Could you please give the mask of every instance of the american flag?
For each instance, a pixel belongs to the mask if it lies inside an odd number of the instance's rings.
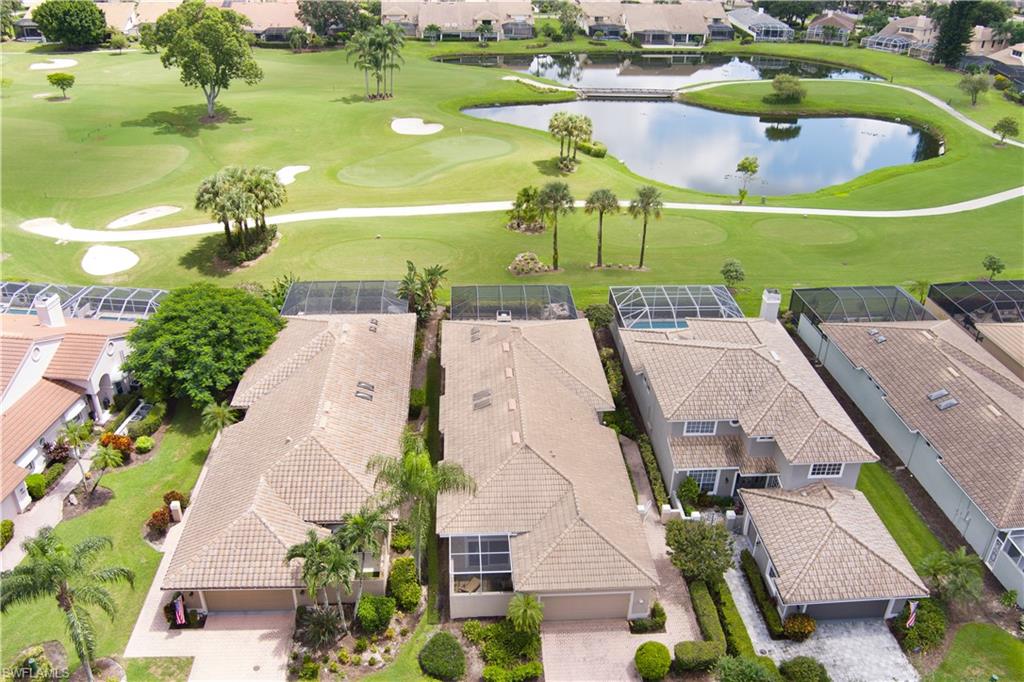
[[[185,608],[184,607],[183,596],[179,595],[174,601],[174,607],[175,623],[178,625],[184,625],[186,622]]]
[[[907,628],[913,627],[916,621],[916,613],[919,602],[911,601],[910,604],[910,613],[906,625]]]

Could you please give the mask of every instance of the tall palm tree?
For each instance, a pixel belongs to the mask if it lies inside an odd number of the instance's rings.
[[[90,496],[95,493],[104,474],[107,469],[119,466],[123,463],[123,455],[121,451],[115,448],[108,446],[100,446],[97,450],[92,459],[92,469],[100,472],[90,492]]]
[[[419,313],[419,297],[421,290],[415,264],[411,261],[407,260],[407,269],[406,273],[400,281],[396,291],[397,295],[407,300],[410,311]]]
[[[580,114],[571,116],[572,146],[572,157],[574,161],[577,157],[578,143],[581,141],[590,141],[593,134],[593,125],[590,117]]]
[[[269,168],[261,166],[247,169],[245,176],[245,189],[252,196],[254,212],[258,226],[262,229],[266,229],[266,209],[275,208],[282,206],[287,200],[287,190],[283,184],[278,178],[276,172]]]
[[[414,536],[414,554],[416,558],[417,577],[420,577],[421,551],[423,540],[436,506],[436,499],[439,494],[476,491],[475,481],[459,465],[445,462],[432,463],[423,439],[419,434],[407,432],[403,438],[403,453],[400,458],[378,455],[371,458],[367,470],[376,474],[375,487],[380,489],[383,506],[387,509],[394,509],[408,504],[411,510],[410,520]]]
[[[548,130],[551,135],[558,138],[560,143],[559,161],[563,160],[565,156],[565,144],[570,125],[570,114],[563,111],[556,112],[549,120]]]
[[[402,28],[397,24],[385,24],[381,27],[384,33],[383,38],[383,42],[386,60],[387,65],[390,71],[390,95],[394,96],[395,71],[401,68],[399,64],[404,63],[404,59],[401,55],[401,50],[404,46],[405,34]]]
[[[306,586],[309,597],[316,602],[319,591],[324,590],[324,600],[326,606],[327,600],[326,588],[328,583],[327,575],[328,571],[327,567],[328,559],[327,554],[329,550],[327,542],[317,534],[315,530],[310,529],[304,542],[288,547],[284,562],[287,566],[293,559],[303,559],[301,574],[302,580]]]
[[[559,264],[558,237],[558,217],[575,210],[574,200],[566,183],[562,182],[551,182],[543,186],[538,197],[538,204],[541,209],[542,214],[551,217],[553,243],[552,266],[554,270],[558,270]]]
[[[479,42],[482,44],[486,43],[487,37],[495,32],[493,28],[490,24],[481,23],[476,27],[475,31],[478,35]]]
[[[370,39],[369,33],[362,31],[358,31],[350,38],[346,44],[346,61],[355,58],[354,67],[362,70],[364,74],[365,94],[367,100],[370,100],[369,75],[372,65]]]
[[[597,267],[603,267],[603,262],[602,254],[603,248],[603,218],[606,213],[618,213],[619,209],[619,205],[617,197],[611,190],[605,189],[598,189],[591,193],[587,199],[584,210],[587,214],[597,213],[599,218],[597,237],[597,259],[596,263]]]
[[[378,507],[363,507],[357,513],[345,515],[342,520],[342,525],[335,533],[336,537],[342,546],[347,547],[359,553],[359,565],[357,594],[355,603],[357,609],[361,599],[365,569],[366,555],[378,555],[388,531],[388,516],[386,510]]]
[[[217,221],[223,224],[226,242],[229,248],[232,244],[230,216],[223,201],[223,189],[221,185],[222,178],[218,173],[204,179],[197,189],[195,200],[195,208],[207,212]]]
[[[910,280],[904,285],[910,293],[915,296],[920,303],[924,304],[926,298],[931,285],[930,281],[924,279]]]
[[[226,400],[219,403],[215,402],[211,402],[204,406],[201,415],[203,429],[211,432],[216,433],[226,428],[237,421],[237,413]]]
[[[351,594],[352,590],[352,579],[360,568],[360,562],[352,548],[344,546],[332,537],[323,541],[325,545],[323,553],[322,573],[325,584],[334,586],[338,610],[343,628],[347,629],[342,602],[342,593]]]
[[[94,680],[91,667],[96,645],[96,636],[89,607],[100,607],[113,621],[117,612],[116,604],[105,585],[125,582],[134,587],[134,571],[122,566],[92,567],[101,551],[112,548],[113,544],[109,537],[94,536],[86,538],[74,546],[65,545],[54,533],[51,527],[43,527],[35,537],[24,540],[22,547],[26,553],[26,559],[9,572],[0,576],[0,612],[5,612],[14,604],[32,602],[42,597],[52,596],[63,613],[67,632],[90,681]]]
[[[69,422],[62,428],[58,434],[58,441],[67,445],[71,448],[79,467],[84,481],[86,473],[82,461],[82,450],[90,442],[92,435],[92,431],[86,424],[77,422]]]
[[[535,596],[525,593],[516,593],[510,600],[507,606],[506,616],[517,632],[539,633],[541,624],[543,620],[543,612],[544,606]]]
[[[448,269],[440,264],[435,264],[430,266],[425,267],[422,272],[422,277],[427,287],[430,303],[432,308],[436,306],[437,290],[440,285],[447,280]]]
[[[423,32],[424,36],[428,37],[432,44],[436,42],[441,37],[441,27],[435,23],[431,23],[425,27]]]
[[[637,196],[631,201],[628,211],[632,218],[642,217],[643,223],[641,248],[639,266],[642,270],[644,264],[647,230],[649,218],[653,216],[656,219],[660,219],[663,206],[660,191],[652,186],[641,186],[637,191]]]

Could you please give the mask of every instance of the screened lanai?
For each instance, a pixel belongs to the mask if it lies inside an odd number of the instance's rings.
[[[451,320],[489,320],[512,321],[577,319],[577,312],[570,288],[564,285],[467,285],[452,287],[450,314]]]
[[[934,284],[929,288],[928,298],[947,315],[969,330],[973,330],[976,324],[990,322],[1024,322],[1024,280],[979,280]]]
[[[825,322],[875,322],[925,320],[936,319],[921,304],[901,288],[894,286],[851,286],[821,288],[793,289],[789,309],[797,320],[802,313],[815,325]]]
[[[0,285],[0,313],[11,314],[35,314],[36,303],[54,295],[59,296],[65,317],[88,319],[130,320],[148,317],[156,311],[160,302],[167,292],[159,289],[124,287],[2,281]]]
[[[907,53],[915,41],[908,37],[896,34],[885,34],[879,33],[861,40],[861,45],[869,49],[892,52],[900,54]]]
[[[609,287],[609,303],[615,311],[618,327],[629,329],[649,329],[682,328],[687,327],[686,318],[738,318],[744,315],[726,287],[719,285],[646,285]]]
[[[399,281],[376,281],[302,281],[293,283],[290,287],[281,310],[281,315],[348,314],[397,314],[409,312],[408,301],[398,295]]]

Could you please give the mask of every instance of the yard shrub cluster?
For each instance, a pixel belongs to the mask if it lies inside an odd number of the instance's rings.
[[[399,609],[405,612],[413,611],[417,607],[421,594],[421,589],[416,577],[415,562],[414,557],[400,557],[393,561],[388,580],[388,592],[393,598]]]
[[[390,546],[393,551],[397,553],[403,553],[409,550],[413,544],[413,537],[411,532],[405,522],[397,522],[392,528]],[[399,561],[399,558],[394,561]]]
[[[891,628],[904,650],[912,652],[925,651],[943,642],[947,628],[947,616],[941,605],[936,600],[930,599],[920,600],[918,607],[915,625],[911,628],[905,627],[910,613],[909,603],[905,606],[899,615],[891,621]]]
[[[31,474],[25,478],[25,484],[28,492],[32,500],[39,500],[45,495],[46,489],[46,480],[43,474]]]
[[[392,597],[372,595],[364,595],[360,601],[356,617],[362,629],[366,632],[376,634],[384,632],[388,627],[395,611],[395,601]]]
[[[12,520],[8,519],[0,520],[0,550],[4,547],[13,539],[15,526]]]
[[[773,682],[778,679],[778,673],[774,674],[762,664],[759,660],[747,657],[740,657],[726,656],[719,660],[717,668],[717,682]]]
[[[137,453],[142,454],[148,453],[153,449],[155,442],[152,437],[143,435],[137,438],[135,442],[135,449]]]
[[[130,456],[134,448],[133,439],[127,435],[118,435],[112,432],[104,432],[100,437],[100,445],[112,448],[119,451],[127,460]]]
[[[224,239],[219,243],[217,254],[221,260],[235,266],[239,266],[247,262],[254,260],[268,251],[277,235],[277,227],[272,225],[250,228],[246,235],[247,244],[228,244]]]
[[[178,501],[183,513],[190,503],[190,499],[189,495],[184,494],[176,490],[171,490],[163,495],[163,500],[168,509],[173,501]]]
[[[640,645],[634,654],[634,663],[641,678],[646,682],[663,680],[668,673],[671,663],[671,656],[669,650],[664,644],[654,641],[649,641]]]
[[[10,671],[14,679],[37,679],[44,680],[58,678],[60,671],[54,671],[52,663],[46,655],[43,647],[39,645],[25,650],[12,665]]]
[[[646,435],[638,440],[638,444],[642,458],[655,499],[659,512],[662,507],[670,504],[668,494],[658,466],[656,457],[649,439]]]
[[[426,402],[426,393],[424,388],[417,387],[410,390],[409,409],[408,416],[410,420],[414,420],[418,419]]]
[[[666,525],[666,542],[670,551],[672,564],[679,569],[686,581],[720,581],[728,568],[732,566],[732,536],[723,524],[714,524],[676,519],[672,519]]]
[[[639,634],[664,631],[667,619],[667,615],[662,605],[657,601],[652,605],[649,617],[631,620],[629,622],[630,631],[634,634]]]
[[[600,355],[611,394],[614,400],[618,400],[622,397],[623,379],[623,374],[622,365],[616,357],[613,349],[609,348],[605,348],[600,350]]]
[[[171,515],[168,508],[165,506],[159,508],[152,513],[146,524],[147,528],[152,532],[156,534],[162,534],[166,532],[171,524]]]
[[[755,657],[756,653],[745,624],[737,608],[727,583],[723,580],[708,583],[709,591],[716,605],[720,621],[725,637],[727,653],[734,656],[746,656]]]
[[[607,147],[602,143],[594,141],[590,142],[581,141],[577,143],[577,148],[582,152],[592,157],[599,158],[605,157],[607,153]]]
[[[505,619],[486,625],[477,620],[467,620],[462,627],[462,634],[479,649],[485,664],[485,679],[489,677],[497,682],[517,682],[534,678],[531,671],[536,670],[540,664],[541,644],[539,635],[535,633],[517,631],[511,621]]]
[[[611,306],[607,304],[593,304],[588,306],[584,310],[584,314],[593,330],[607,327],[614,321],[614,312]]]
[[[706,641],[684,641],[676,644],[674,652],[676,668],[683,671],[704,671],[712,669],[720,658],[726,654],[726,639],[718,616],[717,609],[706,584],[702,581],[694,581],[688,586],[692,605],[700,630]]]
[[[824,665],[812,657],[806,656],[798,656],[782,662],[778,669],[783,679],[787,682],[832,682]]]
[[[424,673],[440,680],[448,681],[460,679],[465,673],[465,655],[454,635],[443,631],[437,633],[428,641],[419,654],[419,664]]]
[[[483,682],[529,682],[539,679],[543,674],[543,665],[538,661],[522,664],[511,669],[507,669],[499,666],[491,665],[485,666],[482,672],[482,676]]]
[[[71,447],[65,442],[48,442],[44,443],[43,448],[44,453],[47,459],[50,463],[54,463],[58,462],[63,463],[68,460],[71,454]]]
[[[774,639],[781,639],[785,637],[782,620],[776,608],[774,601],[765,584],[755,560],[749,551],[743,550],[741,554],[741,568],[752,590],[755,600],[763,617],[770,636]]]
[[[142,436],[151,436],[158,430],[162,423],[166,412],[166,403],[162,402],[157,402],[152,407],[150,411],[145,417],[138,421],[130,423],[127,429],[127,434],[132,438],[138,438]]]
[[[43,473],[44,481],[46,490],[50,489],[59,481],[65,470],[65,464],[61,462],[57,462],[50,465]]]
[[[806,614],[796,613],[786,617],[783,626],[783,633],[787,638],[798,642],[802,642],[809,638],[816,631],[816,622],[814,618]]]

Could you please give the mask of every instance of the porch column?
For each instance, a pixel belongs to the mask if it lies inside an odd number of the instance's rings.
[[[885,612],[884,619],[889,619],[896,614],[892,612],[895,604],[896,599],[889,599]]]
[[[291,591],[293,602],[294,607],[297,609],[299,605],[296,590],[293,588]]]
[[[103,418],[104,411],[97,395],[98,391],[87,395],[91,402],[93,411],[95,415],[95,419],[98,424]]]
[[[198,593],[202,610],[208,612],[208,608],[206,603],[204,591],[200,590]]]

